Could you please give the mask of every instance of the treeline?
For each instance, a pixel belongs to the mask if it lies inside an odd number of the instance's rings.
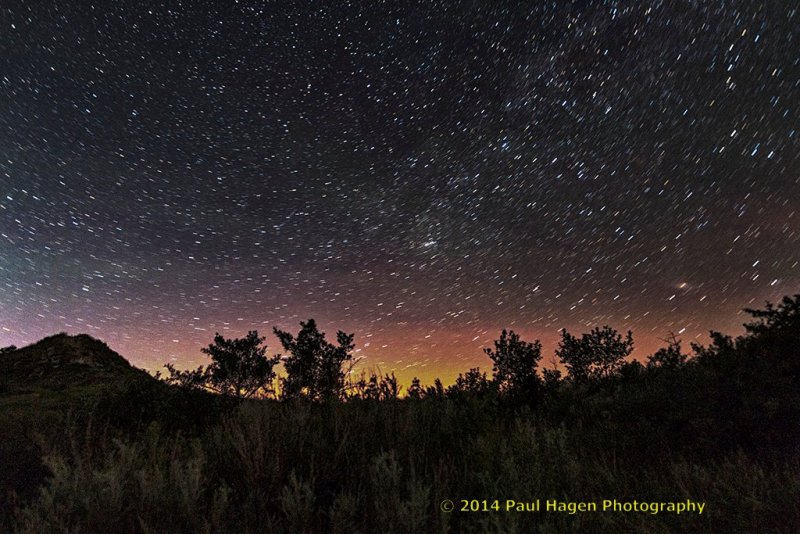
[[[268,357],[263,339],[254,330],[242,339],[227,339],[219,335],[203,352],[211,358],[209,365],[182,372],[169,365],[165,381],[193,390],[212,390],[230,399],[266,398],[287,401],[351,403],[381,401],[478,403],[485,413],[530,413],[544,424],[582,428],[585,435],[597,430],[599,444],[641,455],[726,450],[785,450],[800,444],[800,294],[758,310],[746,309],[752,319],[744,325],[745,333],[738,338],[712,331],[710,345],[691,344],[688,352],[674,335],[643,363],[627,359],[633,349],[632,332],[622,334],[607,326],[576,336],[564,330],[555,353],[565,371],[540,367],[542,352],[540,341],[524,341],[516,332],[503,330],[491,348],[483,349],[493,365],[490,372],[474,368],[458,375],[453,384],[445,386],[439,378],[426,386],[416,377],[404,389],[393,374],[365,373],[354,376],[353,335],[337,332],[336,343],[329,343],[313,319],[302,323],[298,335],[274,329],[283,351]],[[277,376],[277,365],[283,364],[284,376]]]
[[[346,401],[356,399],[385,400],[403,397],[418,399],[436,397],[491,396],[519,402],[535,401],[567,384],[574,387],[663,375],[677,376],[681,370],[702,367],[713,368],[738,356],[747,360],[750,368],[762,367],[765,360],[774,364],[769,371],[777,377],[784,371],[797,371],[785,360],[795,353],[800,332],[800,295],[785,298],[776,306],[768,302],[764,310],[747,309],[753,320],[745,324],[745,335],[736,338],[712,331],[710,346],[692,343],[689,352],[684,351],[680,340],[673,333],[664,341],[668,344],[647,357],[645,364],[627,360],[634,348],[632,331],[622,334],[609,326],[598,327],[578,337],[563,329],[555,354],[566,374],[555,368],[540,368],[542,346],[540,340],[526,341],[513,331],[503,330],[492,348],[483,349],[492,363],[491,375],[476,367],[458,375],[453,385],[446,386],[437,378],[432,385],[423,385],[416,376],[404,390],[393,374],[360,373],[355,379],[352,372],[357,360],[353,354],[355,335],[337,331],[335,344],[328,341],[313,319],[303,322],[297,335],[273,328],[284,352],[269,356],[258,331],[251,331],[243,338],[228,339],[217,333],[212,344],[202,350],[210,359],[210,363],[193,370],[179,370],[169,363],[165,365],[169,375],[159,377],[170,383],[192,389],[200,389],[238,398],[308,399],[315,401]],[[284,375],[278,377],[277,368],[282,363]]]
[[[329,343],[313,319],[300,323],[301,329],[296,336],[275,327],[274,331],[285,353],[268,356],[264,340],[257,331],[251,331],[243,338],[228,339],[217,333],[212,344],[200,350],[212,360],[209,364],[193,370],[178,370],[171,364],[164,365],[169,373],[165,378],[167,382],[188,388],[203,389],[238,398],[271,398],[290,399],[303,398],[317,401],[361,399],[383,400],[400,397],[402,388],[393,373],[384,375],[362,373],[356,380],[350,376],[356,361],[353,354],[354,335],[338,331],[336,344]],[[409,399],[446,395],[494,393],[501,396],[521,399],[535,396],[545,383],[550,386],[563,380],[558,369],[538,369],[542,356],[540,341],[526,342],[516,332],[503,329],[493,348],[483,349],[493,364],[491,379],[477,367],[459,375],[453,385],[445,388],[439,379],[426,388],[415,376],[406,392]],[[578,384],[619,375],[628,366],[636,366],[638,362],[624,362],[633,350],[632,331],[624,337],[608,325],[577,338],[564,329],[556,354],[568,372],[565,379]],[[675,366],[684,363],[688,356],[681,354],[680,342],[673,338],[667,347],[650,356],[648,366]],[[284,365],[285,376],[277,378],[276,365]]]

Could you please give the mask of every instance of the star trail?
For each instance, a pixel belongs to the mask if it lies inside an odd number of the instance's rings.
[[[741,309],[798,292],[800,285],[800,54],[798,6],[792,2],[536,2],[511,6],[493,2],[191,2],[121,2],[3,3],[0,20],[0,345],[23,345],[55,332],[90,333],[142,367],[156,369],[167,361],[186,368],[205,362],[200,350],[218,331],[230,337],[258,328],[277,351],[272,326],[297,331],[299,321],[314,317],[330,337],[338,329],[354,332],[361,365],[396,372],[406,386],[412,376],[446,379],[472,366],[492,367],[481,351],[505,327],[544,341],[546,365],[561,327],[577,333],[605,324],[633,332],[639,358],[656,349],[671,331],[687,342],[706,342],[709,329],[740,332]]]

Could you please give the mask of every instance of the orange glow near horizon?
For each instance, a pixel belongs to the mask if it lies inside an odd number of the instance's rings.
[[[354,357],[359,360],[353,371],[356,375],[362,372],[394,373],[403,388],[407,387],[415,376],[425,385],[432,384],[437,377],[446,385],[452,384],[458,374],[477,366],[491,376],[492,363],[482,349],[492,346],[504,326],[490,323],[478,329],[474,324],[468,329],[459,329],[456,325],[438,326],[401,324],[368,331],[353,327],[353,321],[349,321],[338,328],[356,334]],[[270,354],[278,353],[280,348],[270,325],[240,320],[230,323],[221,322],[202,325],[198,321],[183,335],[177,335],[175,325],[144,324],[138,328],[121,330],[84,322],[43,325],[40,331],[12,332],[6,326],[0,334],[2,345],[14,344],[22,346],[62,330],[71,334],[86,333],[105,342],[134,365],[152,372],[163,370],[164,363],[171,363],[180,368],[193,368],[207,363],[207,359],[200,349],[210,344],[216,331],[227,337],[237,337],[256,329],[264,337]],[[635,346],[632,357],[641,361],[665,344],[664,339],[673,331],[683,342],[684,352],[690,352],[690,342],[707,344],[710,328],[734,335],[742,334],[741,324],[747,319],[743,313],[735,313],[728,321],[706,326],[693,323],[688,329],[654,318],[647,320],[641,319],[634,324],[609,324],[622,332],[633,330]],[[559,327],[523,327],[510,325],[505,327],[514,330],[526,341],[541,340],[543,355],[539,367],[553,367],[555,360],[554,353],[560,338]],[[329,340],[335,339],[336,321],[322,320],[317,322]],[[592,327],[570,324],[566,329],[575,335],[589,331]],[[278,325],[282,330],[299,331],[298,319]]]

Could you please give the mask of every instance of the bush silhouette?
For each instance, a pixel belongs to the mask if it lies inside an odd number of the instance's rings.
[[[513,330],[509,332],[504,329],[501,333],[500,338],[494,342],[494,349],[488,348],[483,350],[493,362],[493,382],[500,392],[506,394],[530,392],[535,389],[539,381],[536,369],[541,358],[541,344],[537,339],[533,342],[525,342]]]
[[[767,334],[783,334],[796,335],[800,334],[800,293],[793,297],[785,296],[776,308],[772,303],[767,302],[764,310],[759,310],[746,308],[744,311],[750,314],[757,320],[744,325],[747,332],[752,335],[757,336]]]
[[[478,397],[486,396],[495,390],[495,384],[488,379],[485,372],[482,373],[479,368],[473,368],[463,374],[459,374],[456,379],[454,384],[447,389],[447,393],[448,397],[455,397],[459,395],[472,395]]]
[[[579,339],[564,330],[556,354],[567,369],[570,378],[577,382],[584,382],[590,379],[595,379],[613,375],[619,370],[624,360],[633,350],[632,332],[629,330],[625,338],[614,329],[608,326],[594,329]]]
[[[368,378],[366,372],[363,372],[358,380],[349,385],[349,398],[365,400],[384,401],[398,398],[400,393],[400,386],[397,379],[393,373],[382,375],[371,372]]]
[[[422,399],[425,395],[425,390],[421,384],[419,377],[414,377],[410,385],[407,390],[407,398],[412,399]]]
[[[687,360],[688,355],[682,353],[680,340],[672,334],[666,340],[668,345],[659,349],[653,354],[648,357],[647,368],[658,368],[675,369],[685,364]]]
[[[172,364],[165,365],[170,374],[166,379],[167,382],[190,388],[206,389],[222,394],[242,398],[265,396],[273,392],[273,382],[276,375],[274,368],[280,356],[266,357],[266,346],[261,346],[265,338],[259,337],[257,331],[251,331],[243,338],[228,339],[217,333],[212,344],[201,350],[213,360],[208,366],[186,371],[176,370]]]

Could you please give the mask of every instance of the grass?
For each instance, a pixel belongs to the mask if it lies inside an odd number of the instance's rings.
[[[13,524],[18,532],[166,532],[518,532],[611,531],[634,532],[800,532],[800,461],[757,458],[734,449],[721,457],[651,457],[629,462],[620,450],[596,448],[579,432],[540,420],[527,411],[511,412],[494,403],[446,400],[357,402],[338,404],[251,402],[238,407],[230,417],[191,437],[165,430],[154,424],[130,439],[103,440],[83,432],[71,435],[68,447],[55,447],[45,458],[52,475],[36,498],[14,511]],[[479,499],[528,501],[537,499],[566,501],[635,500],[642,501],[706,501],[704,514],[578,513],[441,512],[441,500]]]

